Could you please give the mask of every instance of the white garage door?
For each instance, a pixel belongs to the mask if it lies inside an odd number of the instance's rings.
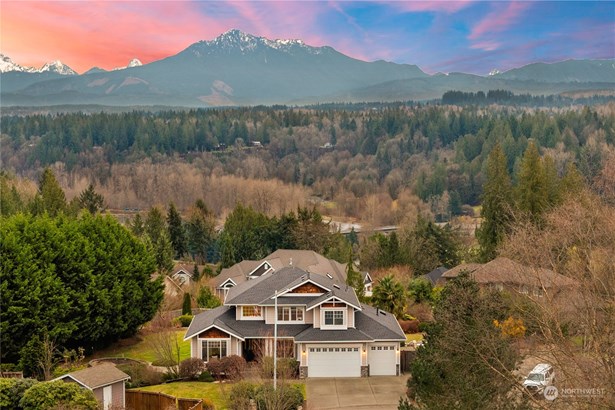
[[[348,346],[344,347],[330,346],[311,346],[308,352],[308,377],[360,377],[361,373],[360,350],[359,346]]]
[[[396,375],[396,347],[393,343],[392,345],[384,345],[370,346],[368,353],[369,372],[370,376],[381,375]]]

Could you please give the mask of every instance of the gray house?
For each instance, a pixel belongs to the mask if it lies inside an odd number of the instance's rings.
[[[55,379],[79,384],[84,388],[91,390],[94,394],[96,398],[102,405],[102,409],[106,410],[112,408],[125,408],[125,382],[130,379],[130,376],[118,369],[115,365],[108,363],[104,363],[92,367],[66,374]]]
[[[399,375],[400,342],[405,342],[405,336],[394,315],[360,303],[353,288],[324,275],[307,272],[295,267],[285,267],[254,279],[245,281],[230,288],[223,306],[201,313],[194,317],[185,337],[191,344],[191,356],[207,361],[214,357],[238,355],[250,360],[256,358],[273,355],[274,337],[274,326],[277,325],[277,353],[279,357],[291,357],[300,362],[300,377],[363,377],[375,375]]]

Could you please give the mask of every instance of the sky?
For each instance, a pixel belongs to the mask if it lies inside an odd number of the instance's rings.
[[[330,46],[349,56],[366,61],[383,60],[417,65],[427,73],[456,71],[484,75],[495,69],[502,71],[534,62],[553,62],[569,59],[615,59],[615,1],[458,1],[381,1],[193,1],[189,2],[169,0],[147,1],[134,0],[62,1],[1,0],[0,5],[0,51],[18,64],[38,67],[57,58],[80,73],[96,66],[107,69],[124,66],[135,57],[147,63],[173,55],[199,40],[210,40],[228,30],[235,28],[257,36],[301,39],[311,46]]]

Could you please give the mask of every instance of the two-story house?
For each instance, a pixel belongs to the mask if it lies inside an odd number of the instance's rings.
[[[405,336],[394,315],[360,303],[353,288],[322,275],[310,273],[295,267],[286,267],[230,288],[223,306],[195,316],[184,338],[191,341],[191,356],[200,358],[206,362],[215,357],[238,355],[250,360],[262,356],[273,356],[274,326],[277,327],[277,351],[279,357],[292,357],[300,362],[300,377],[363,377],[375,375],[399,375],[400,343],[405,341]]]

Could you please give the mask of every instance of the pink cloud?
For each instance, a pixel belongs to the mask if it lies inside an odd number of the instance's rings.
[[[460,0],[458,1],[399,1],[388,2],[389,5],[402,12],[435,12],[454,13],[472,4],[476,0]]]
[[[503,31],[516,22],[520,16],[527,8],[532,5],[528,2],[512,2],[507,4],[506,8],[502,11],[500,7],[490,13],[477,24],[473,28],[468,38],[472,40],[477,40],[483,36]]]
[[[480,49],[486,51],[493,51],[499,48],[503,44],[501,43],[496,41],[490,40],[484,40],[486,41],[482,41],[476,42],[470,46],[470,48],[475,49]]]
[[[197,8],[198,3],[178,2],[115,2],[109,1],[87,2],[6,2],[2,1],[2,51],[20,64],[39,66],[50,60],[59,59],[81,73],[94,65],[109,69],[126,65],[130,59],[137,57],[145,63],[160,59],[176,53],[201,38],[210,38],[226,30],[234,22],[231,18],[224,21],[203,15]]]

